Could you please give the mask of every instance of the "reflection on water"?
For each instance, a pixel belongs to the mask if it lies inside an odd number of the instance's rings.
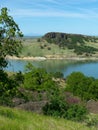
[[[84,73],[84,74],[88,76],[92,76],[96,78],[98,78],[98,61],[81,61],[65,60],[47,60],[43,61],[29,61],[31,63],[35,66],[37,67],[41,67],[46,69],[49,72],[55,72],[59,71],[63,73],[64,74],[64,78],[65,77],[71,73],[75,71],[79,71]],[[9,63],[7,68],[5,69],[9,71],[15,71],[13,72],[20,71],[24,71],[25,66],[28,62],[28,61],[19,60],[9,60]]]

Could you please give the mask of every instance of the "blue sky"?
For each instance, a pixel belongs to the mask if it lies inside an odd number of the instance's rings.
[[[6,7],[10,10],[9,14],[14,17],[15,20],[18,24],[24,35],[43,35],[48,32],[58,32],[75,33],[89,35],[97,35],[98,37],[98,0],[0,0],[0,8],[5,7]]]

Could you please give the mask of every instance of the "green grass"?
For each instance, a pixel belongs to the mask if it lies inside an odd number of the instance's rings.
[[[86,125],[82,123],[78,123],[71,121],[70,121],[63,119],[55,118],[41,115],[33,113],[20,110],[8,108],[6,107],[1,107],[0,105],[0,130],[97,130],[97,129],[93,127],[91,128],[84,126]]]
[[[65,47],[64,49],[60,48],[58,45],[54,44],[50,44],[45,41],[46,40],[41,40],[39,43],[37,38],[34,39],[26,39],[22,41],[23,49],[22,48],[22,53],[19,55],[22,57],[34,56],[34,57],[38,56],[38,57],[42,56],[43,57],[52,57],[50,56],[54,57],[52,56],[61,57],[66,57],[64,58],[68,57],[66,58],[71,57],[77,57],[77,56],[74,52],[74,51],[69,49]],[[98,49],[98,43],[94,43],[90,41],[86,42],[88,41],[85,41],[86,45],[89,46],[93,47]],[[96,54],[92,55],[98,57],[98,52],[95,52],[97,53]],[[42,45],[43,49],[41,49],[41,47]],[[48,49],[49,47],[50,49],[50,50]]]
[[[66,48],[64,49],[59,48],[59,46],[54,44],[50,44],[43,40],[40,42],[37,41],[37,39],[24,39],[26,40],[22,42],[23,47],[21,55],[21,56],[25,57],[23,56],[41,56],[56,55],[65,55],[67,58],[67,55],[74,56],[72,55],[76,55],[73,51]],[[45,47],[43,48],[45,49],[41,49],[40,45],[41,46]],[[52,49],[48,50],[49,46],[51,48]]]

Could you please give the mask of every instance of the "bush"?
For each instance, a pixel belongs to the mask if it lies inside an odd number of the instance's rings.
[[[24,80],[24,76],[22,72],[20,71],[16,73],[9,78],[14,79],[12,80],[16,81],[17,86],[21,86],[19,85],[22,84]]]
[[[51,47],[46,48],[49,50],[51,50]]]
[[[76,120],[77,121],[81,121],[85,119],[86,117],[87,111],[86,107],[80,105],[74,104],[75,105],[71,105],[67,111],[66,116],[67,119]]]
[[[43,112],[45,115],[49,115],[59,117],[63,117],[66,113],[67,108],[68,110],[68,105],[64,100],[64,98],[63,100],[60,96],[56,95],[53,99],[51,99],[50,103],[47,103],[43,108]]]
[[[81,121],[85,119],[86,117],[87,111],[86,107],[81,105],[75,104],[72,105],[67,103],[65,99],[64,101],[64,97],[60,96],[59,92],[58,94],[54,95],[52,99],[51,97],[50,103],[49,101],[43,108],[43,112],[45,115],[49,115],[58,117],[62,117],[66,119],[78,121]]]
[[[39,38],[38,37],[37,42],[41,42],[41,39]]]
[[[63,78],[64,77],[63,73],[59,72],[57,72],[52,75],[56,78]]]
[[[72,92],[74,95],[78,96],[83,100],[98,99],[98,93],[97,95],[98,91],[98,80],[95,80],[95,79],[91,77],[87,77],[80,72],[74,72],[72,73],[67,77],[66,82],[67,83],[66,87],[66,91]]]
[[[43,49],[44,49],[44,46],[40,45],[40,48]]]
[[[0,104],[2,105],[13,106],[12,102],[12,98],[16,96],[19,96],[20,94],[20,93],[17,87],[18,87],[23,80],[23,77],[21,76],[23,76],[20,72],[15,74],[11,76],[8,76],[6,72],[3,72],[1,69],[0,74]]]
[[[52,79],[52,76],[51,78],[50,74],[47,73],[44,69],[40,68],[34,68],[32,71],[25,73],[24,78],[24,86],[26,89],[38,91],[46,91],[50,89],[55,89],[57,85],[56,84]]]
[[[13,107],[14,106],[12,100],[13,99],[9,96],[4,95],[0,96],[0,105]]]

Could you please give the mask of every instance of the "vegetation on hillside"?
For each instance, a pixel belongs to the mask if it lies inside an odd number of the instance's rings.
[[[97,79],[95,79],[91,77],[87,77],[83,75],[83,74],[79,72],[73,73],[67,77],[66,82],[63,78],[61,73],[58,73],[58,76],[54,74],[50,73],[47,73],[44,69],[40,68],[36,68],[32,66],[33,65],[29,63],[27,66],[26,72],[24,74],[20,72],[10,76],[3,72],[6,76],[2,78],[1,86],[1,89],[0,104],[3,105],[14,107],[22,107],[22,104],[27,104],[30,111],[34,106],[30,105],[34,102],[38,103],[38,104],[42,102],[43,104],[44,105],[40,105],[40,111],[38,107],[38,111],[40,112],[49,115],[57,117],[61,117],[67,119],[78,121],[82,121],[87,118],[86,117],[89,111],[86,107],[86,101],[90,100],[91,99],[98,100],[97,93],[98,84]],[[62,85],[64,86],[59,85],[62,80],[66,83]],[[24,105],[24,109],[28,107]],[[28,105],[29,102],[30,103],[30,102],[32,103]],[[67,93],[69,93],[69,97],[68,95]]]
[[[84,35],[75,34],[59,33],[52,32],[45,34],[43,38],[49,43],[51,44],[52,43],[56,44],[60,47],[63,48],[74,49],[74,52],[79,55],[86,54],[84,55],[88,56],[95,53],[97,50],[98,52],[98,49],[94,48],[95,47],[90,47],[85,44],[85,42],[90,42],[88,41],[94,42],[96,43],[98,39],[97,37],[86,36]]]
[[[23,39],[22,42],[22,46],[23,46],[21,54],[20,52],[20,57],[28,57],[32,56],[37,57],[44,57],[53,56],[51,57],[55,56],[53,57],[57,56],[61,57],[62,55],[68,57],[66,56],[75,55],[75,53],[73,51],[66,48],[65,50],[61,48],[59,48],[59,46],[55,44],[51,44],[47,42],[48,41],[41,39],[43,38],[39,38],[42,40],[39,42],[38,43],[38,39],[34,38],[36,39],[31,38],[33,39]]]
[[[86,108],[86,100],[94,98],[94,99],[98,100],[95,93],[94,88],[90,87],[96,82],[96,90],[97,88],[97,82],[98,81],[93,78],[87,77],[80,73],[81,72],[73,73],[66,79],[66,82],[65,87],[60,86],[59,82],[57,81],[58,77],[54,77],[54,73],[53,75],[40,68],[34,68],[30,63],[27,67],[27,72],[23,74],[20,72],[10,76],[10,78],[7,74],[4,79],[8,78],[6,83],[7,87],[7,89],[0,88],[3,89],[3,93],[0,97],[0,105],[4,105],[19,108],[17,107],[22,108],[21,107],[19,107],[23,105],[25,106],[22,107],[24,109],[28,107],[25,105],[23,104],[27,104],[29,109],[28,110],[34,111],[35,103],[32,107],[32,102],[37,103],[37,108],[38,110],[40,108],[41,108],[41,113],[45,114],[46,115],[53,116],[56,118],[64,118],[65,120],[80,121],[84,122],[87,125],[91,127],[92,126],[96,126],[97,124],[97,119],[95,118],[90,119],[90,117],[88,117],[89,111],[90,110]],[[15,114],[11,109],[1,109],[0,107],[0,116],[3,116],[4,120],[8,119],[12,120],[20,120],[24,122],[19,115]],[[94,92],[91,92],[93,93],[87,93],[86,89],[88,84],[90,90]],[[59,80],[62,79],[62,75],[60,73],[59,76]],[[43,101],[45,103],[43,105],[39,104]],[[10,83],[10,87],[9,84],[8,79],[11,79]],[[74,91],[72,91],[72,90],[74,86]],[[17,121],[13,122],[17,124]],[[30,116],[26,119],[31,118]],[[6,84],[4,83],[2,79],[2,83]],[[39,108],[38,107],[38,103],[40,107]],[[11,125],[12,125],[10,121],[9,123]],[[39,81],[43,81],[39,83]],[[91,86],[91,82],[93,82],[92,84]],[[85,93],[86,91],[86,95],[85,97]],[[49,79],[45,78],[48,77]],[[34,115],[33,118],[35,119]],[[92,94],[91,98],[90,96]],[[46,75],[45,77],[43,76]],[[73,96],[76,95],[78,96]],[[27,118],[22,118],[25,119]],[[38,126],[41,127],[43,126]]]
[[[68,76],[66,82],[67,83],[66,90],[72,92],[73,94],[78,96],[82,98],[81,99],[86,100],[95,99],[93,100],[98,100],[98,94],[97,96],[98,90],[98,79],[95,79],[92,77],[83,76],[85,75],[80,72],[74,72]]]
[[[22,54],[21,52],[20,57],[27,57],[32,56],[36,57],[36,56],[40,57],[53,58],[62,58],[79,57],[89,57],[93,56],[97,57],[98,55],[98,37],[88,36],[81,35],[67,34],[64,33],[63,35],[68,35],[69,39],[76,39],[68,42],[65,38],[65,40],[61,37],[62,33],[54,33],[55,35],[55,38],[50,37],[52,34],[53,33],[49,33],[39,38],[23,38],[22,43],[23,47],[22,50]],[[60,42],[59,41],[57,37],[59,36]],[[48,38],[50,41],[50,42],[47,40]],[[49,38],[48,37],[47,35],[49,35]],[[73,38],[74,37],[76,38]],[[57,36],[56,35],[57,34]]]

